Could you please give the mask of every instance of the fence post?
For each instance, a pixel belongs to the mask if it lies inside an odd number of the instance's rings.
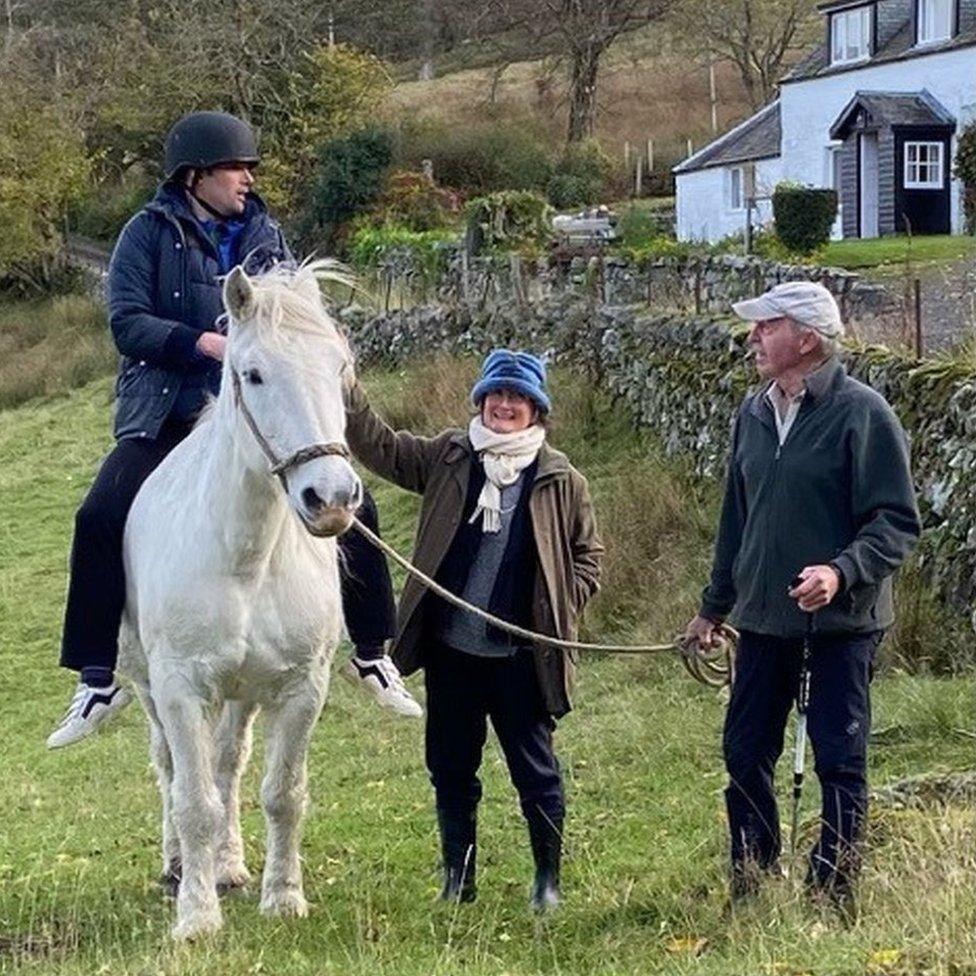
[[[695,270],[694,291],[695,313],[696,315],[700,315],[702,310],[701,277],[701,269],[698,265]]]
[[[914,295],[915,339],[915,353],[917,358],[922,359],[924,354],[922,318],[921,305],[921,286],[920,279],[915,278],[913,287]]]

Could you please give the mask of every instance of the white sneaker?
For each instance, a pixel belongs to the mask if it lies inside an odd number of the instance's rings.
[[[396,666],[387,655],[380,658],[365,660],[354,655],[340,667],[340,674],[353,685],[369,690],[381,706],[389,708],[401,715],[408,717],[421,717],[424,711],[406,688]]]
[[[94,733],[103,722],[113,717],[132,701],[132,694],[129,690],[114,682],[111,686],[103,688],[91,687],[79,681],[71,702],[63,719],[47,739],[47,748],[52,749],[68,746]]]

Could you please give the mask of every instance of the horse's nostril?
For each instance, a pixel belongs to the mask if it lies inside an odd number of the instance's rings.
[[[325,504],[313,487],[307,487],[302,492],[302,500],[306,507],[311,512],[316,512]]]

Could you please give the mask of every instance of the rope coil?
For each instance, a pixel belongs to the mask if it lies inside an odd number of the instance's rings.
[[[588,653],[623,654],[648,654],[678,651],[688,673],[699,682],[710,687],[719,688],[734,682],[734,656],[738,633],[731,627],[723,623],[716,626],[712,647],[706,649],[681,634],[668,643],[637,645],[602,644],[567,640],[535,632],[504,620],[462,599],[422,572],[353,516],[351,524],[361,535],[434,593],[452,605],[478,616],[499,630],[531,642],[564,650]]]

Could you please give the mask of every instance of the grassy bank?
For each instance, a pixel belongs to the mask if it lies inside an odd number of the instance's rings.
[[[772,885],[754,907],[730,920],[723,915],[722,700],[692,682],[672,659],[589,659],[582,669],[576,708],[556,734],[569,792],[565,910],[542,926],[524,911],[531,862],[523,826],[497,747],[486,752],[481,830],[481,893],[477,904],[453,910],[436,904],[436,837],[423,758],[421,725],[388,717],[337,680],[312,746],[310,807],[303,850],[311,918],[283,923],[259,918],[254,895],[228,900],[225,931],[190,948],[169,944],[172,907],[158,894],[158,799],[147,761],[144,717],[134,707],[98,739],[57,755],[44,752],[43,739],[67,700],[71,683],[55,667],[71,518],[109,439],[107,379],[66,396],[7,411],[1,424],[0,665],[8,691],[0,717],[0,971],[39,974],[419,974],[639,973],[754,974],[976,974],[976,896],[972,886],[976,820],[971,803],[904,809],[875,805],[860,922],[847,930],[805,903],[795,878]],[[691,611],[707,565],[719,486],[693,484],[680,464],[663,461],[653,440],[633,434],[625,418],[578,380],[556,375],[554,437],[590,479],[608,549],[605,588],[587,621],[591,637],[663,639],[678,629]],[[879,785],[929,770],[955,771],[972,767],[972,682],[911,675],[889,667],[876,683],[875,724],[886,731],[872,750],[872,781]],[[368,375],[365,381],[378,406],[396,423],[429,430],[462,418],[473,365],[432,364],[407,372]],[[401,549],[410,548],[417,499],[376,484],[386,536]],[[244,836],[252,871],[263,861],[263,828],[257,797],[260,747],[245,781]],[[805,833],[813,832],[816,787],[805,797]]]
[[[58,297],[0,304],[0,409],[16,406],[35,397],[56,394],[78,387],[114,370],[118,356],[109,337],[103,308],[90,298],[78,294]]]

